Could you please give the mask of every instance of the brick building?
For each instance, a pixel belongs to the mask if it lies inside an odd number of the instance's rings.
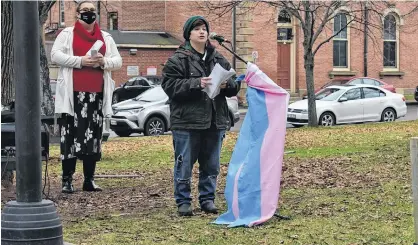
[[[117,84],[121,84],[136,73],[145,75],[156,70],[161,75],[162,65],[182,41],[182,26],[186,19],[192,15],[204,15],[211,23],[211,32],[219,33],[232,40],[232,15],[228,14],[221,18],[204,8],[205,2],[181,1],[99,1],[101,29],[110,30],[123,58],[123,68],[113,73],[113,77]],[[303,33],[295,18],[289,16],[279,9],[260,4],[256,9],[250,9],[251,5],[237,7],[236,28],[237,53],[246,60],[253,60],[252,54],[258,56],[256,62],[264,72],[281,86],[296,94],[306,90],[303,54]],[[367,73],[369,77],[379,78],[387,83],[392,84],[402,93],[412,93],[412,89],[418,85],[418,26],[418,12],[402,17],[417,3],[411,2],[394,2],[393,6],[383,9],[381,20],[372,20],[374,24],[388,27],[386,35],[377,32],[370,36],[377,37],[368,41],[368,52]],[[315,87],[320,87],[332,78],[340,76],[364,76],[364,34],[353,24],[339,35],[321,47],[315,57]],[[60,28],[73,25],[75,21],[75,2],[59,0],[54,6],[45,27],[47,47],[50,46]],[[332,34],[333,26],[349,21],[344,13],[351,10],[343,8],[336,13],[337,18],[330,22],[327,30],[318,37],[319,42]],[[245,65],[237,60],[237,69],[239,73],[245,72]],[[231,61],[233,56],[219,46],[220,51]],[[55,73],[52,68],[51,77]]]

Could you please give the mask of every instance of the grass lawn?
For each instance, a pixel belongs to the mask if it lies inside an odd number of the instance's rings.
[[[405,95],[404,95],[407,101],[415,101],[414,94],[407,94]]]
[[[60,176],[59,147],[52,147],[52,161],[48,164],[51,182],[50,198],[55,201],[63,221],[65,241],[77,244],[250,244],[333,244],[359,245],[364,244],[412,244],[414,237],[412,210],[411,172],[409,150],[409,139],[418,135],[418,121],[388,123],[364,124],[326,128],[304,128],[288,130],[286,138],[286,150],[295,152],[285,156],[279,205],[280,213],[292,217],[288,220],[272,219],[264,225],[253,228],[228,228],[211,224],[217,216],[204,214],[198,209],[196,180],[193,189],[195,216],[188,218],[177,217],[173,195],[172,167],[173,163],[172,136],[124,138],[111,139],[103,145],[103,159],[98,165],[97,174],[136,174],[138,178],[108,179],[97,179],[97,183],[106,189],[101,193],[86,193],[78,191],[72,195],[60,194]],[[223,193],[228,162],[237,138],[236,133],[228,133],[222,152],[222,165],[216,203],[224,212],[226,208]],[[80,190],[82,183],[82,166],[78,164],[75,187]],[[8,198],[2,194],[2,203]],[[195,167],[194,181],[198,175]]]

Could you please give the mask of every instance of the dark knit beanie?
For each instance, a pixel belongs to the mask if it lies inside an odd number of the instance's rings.
[[[208,34],[209,32],[209,24],[205,18],[201,16],[192,16],[186,21],[183,27],[183,36],[187,42],[190,38],[190,34],[192,30],[193,24],[194,22],[198,20],[202,20],[205,24]]]

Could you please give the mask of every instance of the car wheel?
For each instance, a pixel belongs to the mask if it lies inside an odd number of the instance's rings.
[[[335,125],[336,119],[335,121],[335,116],[331,113],[329,112],[325,112],[320,116],[318,124],[322,126],[331,126]]]
[[[305,125],[292,124],[293,127],[298,128],[303,127]]]
[[[157,117],[153,117],[146,121],[144,135],[147,136],[155,136],[164,134],[165,130],[166,130],[166,126],[163,120]]]
[[[118,103],[119,101],[118,95],[116,94],[115,93],[112,97],[112,104]]]
[[[129,137],[132,133],[131,131],[127,130],[125,131],[115,131],[116,134],[121,137]]]
[[[396,120],[396,113],[394,109],[390,108],[386,108],[382,113],[381,117],[381,121],[384,122],[391,122]]]

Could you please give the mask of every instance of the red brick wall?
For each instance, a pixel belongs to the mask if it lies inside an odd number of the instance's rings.
[[[121,69],[116,71],[112,72],[112,77],[115,81],[117,87],[118,86],[126,81],[130,78],[127,74],[127,66],[139,66],[139,71],[141,75],[146,75],[148,66],[157,66],[157,75],[161,75],[162,69],[163,68],[160,64],[164,64],[167,60],[174,52],[174,50],[156,49],[138,49],[136,55],[130,55],[129,50],[125,49],[120,49],[119,51],[122,57],[123,61],[123,65]]]
[[[254,34],[250,40],[253,44],[252,51],[257,51],[259,56],[256,63],[263,71],[267,75],[274,81],[278,80],[277,79],[277,26],[274,21],[275,13],[275,8],[260,5],[255,9],[253,11],[253,19],[251,27],[253,28]]]
[[[193,1],[168,1],[166,4],[166,27],[165,31],[176,37],[179,41],[180,40],[184,41],[183,34],[183,26],[188,18],[194,15],[200,15],[205,17],[208,21],[210,25],[210,32],[216,32],[217,34],[225,36],[227,39],[232,40],[232,15],[228,14],[219,19],[215,14],[208,11],[204,11],[199,7],[203,6],[203,2]],[[219,46],[216,41],[212,41],[212,44],[216,46],[218,51],[222,53],[228,60],[230,62],[232,62],[232,55],[222,47],[217,47]]]
[[[148,30],[161,31],[165,29],[165,1],[122,1],[122,18],[120,18],[120,22],[121,30]]]
[[[203,15],[209,20],[212,32],[224,35],[227,39],[232,39],[232,29],[231,12],[218,19],[214,14],[200,9],[204,2],[198,1],[122,1],[106,1],[106,9],[102,3],[101,14],[101,26],[103,30],[107,28],[107,11],[118,11],[119,25],[120,30],[152,30],[165,31],[173,35],[180,40],[183,40],[183,24],[191,15]],[[253,20],[250,27],[253,28],[254,34],[250,40],[252,50],[257,50],[259,54],[258,64],[262,70],[274,80],[276,80],[277,58],[276,25],[275,21],[276,9],[260,5],[253,13]],[[412,88],[418,84],[418,26],[418,12],[403,18],[405,23],[400,29],[400,43],[399,47],[400,71],[405,72],[404,78],[386,76],[382,79],[398,88]],[[161,50],[145,50],[138,50],[137,56],[128,56],[127,51],[121,50],[124,61],[124,68],[114,73],[116,82],[119,83],[127,79],[126,66],[135,63],[140,64],[140,70],[145,73],[147,65],[157,65],[159,73],[161,69],[157,64],[164,63],[173,51]],[[315,86],[319,87],[329,80],[328,74],[332,69],[332,41],[322,46],[315,58]],[[356,72],[358,76],[363,76],[363,33],[356,31],[352,29],[350,39],[351,46],[350,51],[351,70]],[[376,33],[377,39],[375,44],[369,39],[369,53],[368,76],[379,78],[379,74],[382,70],[382,60],[383,42],[380,34]],[[303,59],[303,34],[299,26],[296,32],[297,51],[296,64],[296,87],[302,90],[306,88],[305,75]],[[75,20],[75,4],[71,1],[65,1],[66,11],[66,26],[72,26]],[[410,2],[396,2],[396,7],[403,15],[417,3]],[[52,7],[51,16],[51,22],[58,22],[58,11],[59,1]],[[218,50],[226,56],[231,63],[233,57],[220,46]],[[323,33],[319,38],[317,43],[324,38],[331,33]],[[236,27],[240,27],[239,21]],[[47,26],[49,21],[48,17]]]
[[[395,76],[386,76],[382,78],[379,77],[379,72],[383,71],[383,43],[381,30],[375,30],[372,34],[373,38],[369,37],[368,48],[368,76],[380,79],[387,83],[392,84],[401,92],[405,88],[413,88],[418,85],[418,29],[416,25],[418,22],[418,12],[404,18],[404,25],[400,26],[399,38],[400,42],[399,49],[400,71],[405,72],[405,76],[402,78]],[[320,87],[326,82],[330,80],[328,73],[333,69],[333,50],[331,41],[320,48],[315,58],[315,66],[314,71],[315,87]],[[350,41],[351,71],[355,71],[357,76],[364,76],[363,59],[363,51],[364,35],[362,31],[351,29]],[[303,90],[306,89],[306,83],[303,59],[303,33],[300,28],[298,38],[298,50],[299,50],[297,67],[299,88]],[[417,3],[400,2],[395,5],[402,15],[406,13]],[[319,39],[317,43],[332,33],[326,31]],[[373,18],[374,24],[381,24],[380,19]]]

